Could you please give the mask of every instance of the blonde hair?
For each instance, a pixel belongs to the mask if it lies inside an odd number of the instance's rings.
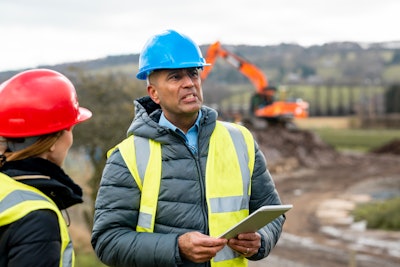
[[[62,130],[57,132],[40,136],[38,140],[34,143],[26,148],[16,151],[11,151],[13,152],[8,151],[4,152],[4,156],[6,157],[6,161],[14,161],[39,156],[50,149],[64,132],[66,130]],[[20,138],[5,138],[7,142],[17,141]],[[2,165],[0,161],[0,167]]]

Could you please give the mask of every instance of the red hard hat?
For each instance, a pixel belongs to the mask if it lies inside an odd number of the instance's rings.
[[[66,129],[91,117],[92,113],[87,109],[79,106],[75,89],[70,80],[63,75],[55,71],[46,69],[34,69],[32,70],[24,71],[14,76],[0,85],[0,136],[7,137],[22,137],[37,136],[51,133]]]

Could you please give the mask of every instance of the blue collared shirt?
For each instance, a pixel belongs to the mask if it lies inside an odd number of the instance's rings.
[[[201,110],[199,110],[199,113],[195,123],[188,131],[186,134],[180,129],[167,120],[163,112],[162,113],[159,122],[160,125],[171,129],[179,134],[183,137],[185,138],[186,142],[194,154],[195,152],[196,154],[198,147],[198,134],[200,121],[202,114]]]

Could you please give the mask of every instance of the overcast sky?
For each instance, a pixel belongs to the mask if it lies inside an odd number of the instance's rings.
[[[200,45],[220,41],[225,44],[272,45],[284,42],[296,43],[306,46],[335,41],[375,42],[392,41],[400,41],[399,20],[400,0],[214,0],[185,1],[181,0],[63,0],[0,0],[0,71],[34,67],[45,64],[54,64],[100,58],[106,56],[139,53],[148,37],[165,29],[175,29],[189,36]]]

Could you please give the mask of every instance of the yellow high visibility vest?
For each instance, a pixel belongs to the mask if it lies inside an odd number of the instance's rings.
[[[69,235],[67,225],[59,209],[53,201],[39,190],[35,188],[16,181],[4,174],[0,172],[0,226],[8,225],[22,218],[34,210],[46,209],[54,211],[57,215],[60,229],[61,241],[60,262],[59,267],[73,267],[75,259],[73,248]]]
[[[209,151],[206,168],[206,198],[208,206],[209,230],[210,236],[217,236],[244,218],[249,214],[249,202],[251,187],[251,177],[253,172],[255,158],[254,141],[250,132],[242,126],[231,123],[217,121],[216,126],[210,138]],[[152,140],[134,136],[130,136],[116,146],[120,151],[121,155],[142,193],[140,205],[139,217],[136,229],[139,232],[153,232],[156,214],[159,190],[161,181],[161,144]],[[247,266],[248,260],[227,246],[211,260],[212,267]],[[141,154],[138,158],[136,150]],[[108,156],[115,149],[109,151]]]

